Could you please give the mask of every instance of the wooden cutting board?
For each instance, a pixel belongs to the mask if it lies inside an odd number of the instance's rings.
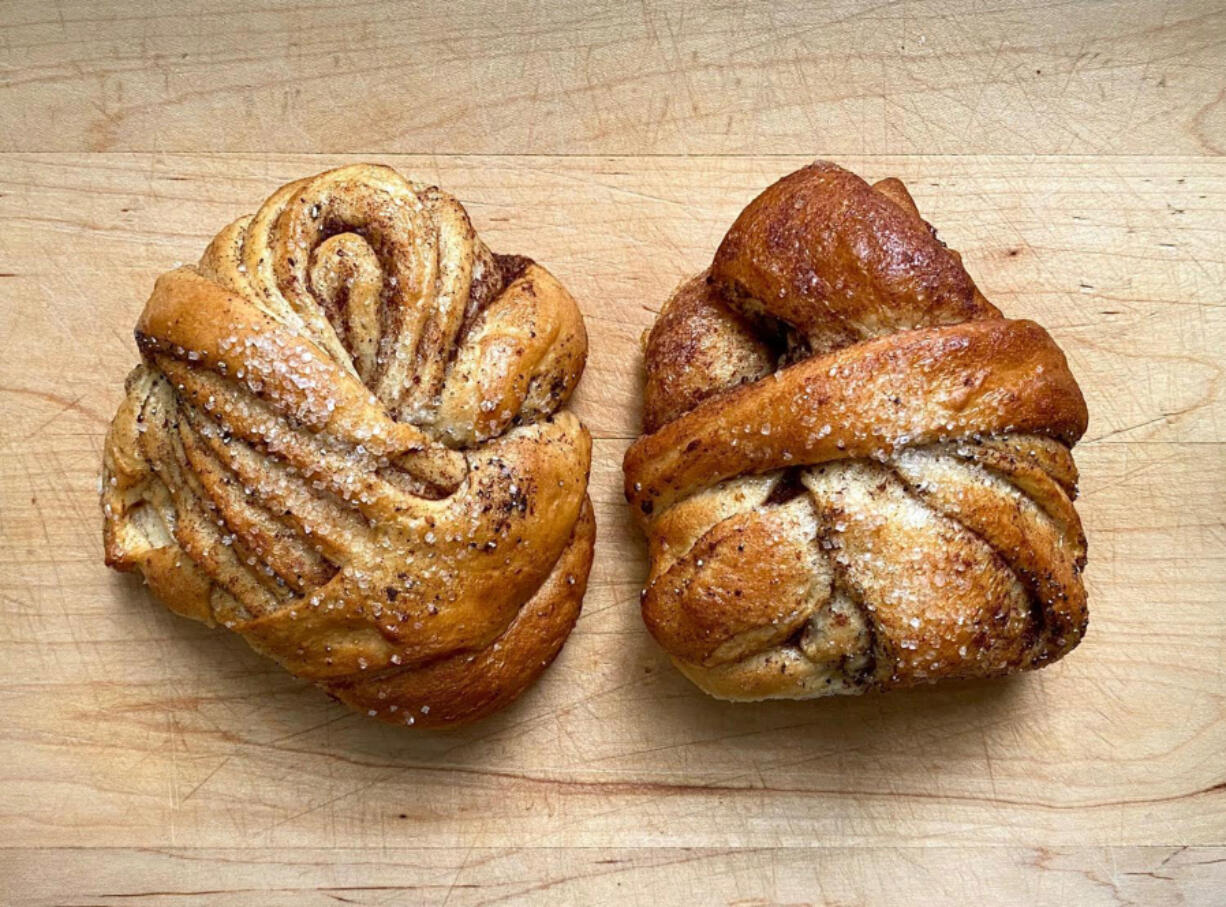
[[[1174,902],[1220,903],[1226,891],[1226,321],[1226,126],[1220,5],[1128,3],[951,11],[949,4],[688,10],[682,7],[410,10],[386,4],[230,5],[220,2],[181,7],[108,4],[4,5],[0,18],[0,669],[0,901],[22,903],[582,902]],[[562,655],[537,686],[505,713],[457,733],[413,733],[355,716],[248,650],[241,640],[170,615],[135,581],[102,568],[97,487],[102,437],[136,353],[130,330],[157,273],[198,256],[213,233],[287,180],[358,158],[382,161],[457,194],[492,249],[529,254],[547,265],[581,301],[593,349],[575,407],[596,437],[592,484],[600,535],[585,612]],[[1066,661],[1026,677],[859,698],[741,707],[704,698],[673,670],[642,628],[636,603],[647,563],[621,498],[620,457],[636,433],[641,385],[638,338],[675,284],[705,266],[730,220],[757,191],[819,152],[870,178],[898,175],[1000,309],[1044,323],[1065,349],[1090,405],[1091,429],[1076,450],[1089,548],[1090,634]]]

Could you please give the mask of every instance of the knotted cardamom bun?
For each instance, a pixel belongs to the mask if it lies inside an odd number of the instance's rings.
[[[428,727],[477,719],[512,701],[556,656],[577,618],[592,558],[594,525],[587,491],[591,438],[575,416],[561,411],[583,370],[588,342],[574,299],[545,269],[525,258],[495,255],[479,240],[461,204],[439,189],[410,182],[389,168],[358,164],[289,184],[214,239],[198,265],[160,276],[135,330],[141,356],[106,440],[103,477],[106,561],[118,570],[139,571],[170,610],[236,631],[257,650],[346,703],[385,721]]]
[[[1043,666],[1076,647],[1087,625],[1084,535],[1073,503],[1078,475],[1069,449],[1086,430],[1087,408],[1062,352],[1037,323],[1006,319],[979,293],[956,252],[944,247],[897,179],[871,185],[837,166],[818,162],[780,180],[748,205],[721,243],[710,270],[678,288],[645,340],[646,381],[643,436],[628,450],[624,463],[627,497],[649,541],[651,568],[641,607],[647,627],[689,679],[714,696],[731,699],[801,698],[901,688],[939,679],[988,677]]]

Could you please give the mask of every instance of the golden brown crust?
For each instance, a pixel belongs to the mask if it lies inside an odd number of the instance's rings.
[[[729,301],[754,313],[768,313],[799,331],[817,352],[910,328],[1000,317],[998,311],[983,299],[955,253],[945,247],[915,209],[901,183],[894,179],[871,187],[853,173],[821,161],[781,179],[758,196],[738,217],[717,251],[710,273]]]
[[[355,709],[374,712],[389,719],[428,728],[465,723],[483,718],[510,703],[557,656],[579,615],[594,550],[595,526],[590,500],[586,500],[571,538],[547,579],[521,608],[501,636],[480,650],[456,654],[430,663],[412,672],[393,671],[381,677],[363,677],[352,684],[344,682],[329,686],[330,692]]]
[[[479,242],[460,204],[437,189],[415,186],[387,168],[358,164],[291,184],[276,192],[254,217],[240,220],[217,235],[197,268],[181,268],[160,277],[136,328],[142,358],[109,432],[103,461],[106,562],[119,570],[139,570],[170,609],[197,619],[225,624],[289,670],[383,720],[432,726],[473,720],[514,699],[553,659],[577,617],[591,558],[593,530],[587,492],[591,439],[576,417],[561,411],[583,370],[587,340],[576,304],[550,273],[526,259],[494,256]]]
[[[649,540],[652,564],[642,606],[647,627],[695,683],[724,699],[797,698],[907,686],[936,679],[992,676],[1048,663],[1075,647],[1085,629],[1084,536],[1072,504],[1077,474],[1068,450],[1086,430],[1087,408],[1063,354],[1045,330],[1032,322],[1007,320],[979,293],[957,254],[942,244],[897,179],[870,185],[832,164],[818,163],[783,178],[750,203],[723,240],[710,270],[679,288],[646,339],[645,434],[625,454],[626,496]]]
[[[725,305],[704,273],[686,282],[671,297],[646,338],[646,379],[644,393],[644,431],[650,433],[721,390],[762,376],[773,368],[774,358],[768,344],[759,338],[756,326],[747,318]]]

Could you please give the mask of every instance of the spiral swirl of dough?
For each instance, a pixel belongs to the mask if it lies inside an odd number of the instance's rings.
[[[197,266],[160,276],[135,332],[142,357],[108,435],[104,456],[103,503],[107,563],[120,570],[139,570],[168,608],[193,618],[225,625],[298,676],[311,680],[348,705],[386,721],[423,727],[481,718],[515,698],[553,660],[576,620],[591,563],[594,529],[587,489],[591,438],[575,416],[561,410],[582,373],[588,342],[574,299],[545,269],[524,258],[493,255],[478,238],[463,207],[445,192],[411,182],[388,168],[358,164],[285,185],[259,209],[218,233]]]

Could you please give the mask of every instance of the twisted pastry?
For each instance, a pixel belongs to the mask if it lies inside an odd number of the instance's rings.
[[[493,255],[477,237],[462,205],[438,188],[420,186],[383,167],[358,164],[289,184],[215,237],[198,265],[160,276],[135,331],[143,362],[132,373],[105,445],[102,495],[106,563],[122,571],[138,570],[169,608],[190,618],[224,624],[261,652],[351,706],[386,721],[430,727],[480,718],[514,699],[555,657],[577,618],[592,558],[594,526],[587,490],[591,438],[575,416],[561,411],[583,370],[588,342],[574,300],[546,270],[524,258]]]
[[[899,180],[871,185],[832,164],[817,163],[781,179],[748,205],[721,243],[710,270],[677,289],[646,339],[645,433],[625,456],[626,496],[649,540],[651,567],[641,606],[649,630],[694,684],[727,699],[801,698],[903,687],[940,679],[1001,675],[1048,664],[1076,646],[1086,628],[1085,541],[1073,504],[1077,474],[1069,449],[1086,430],[1087,408],[1063,355],[1046,331],[1033,322],[1008,320],[979,293],[957,254],[938,240]]]

